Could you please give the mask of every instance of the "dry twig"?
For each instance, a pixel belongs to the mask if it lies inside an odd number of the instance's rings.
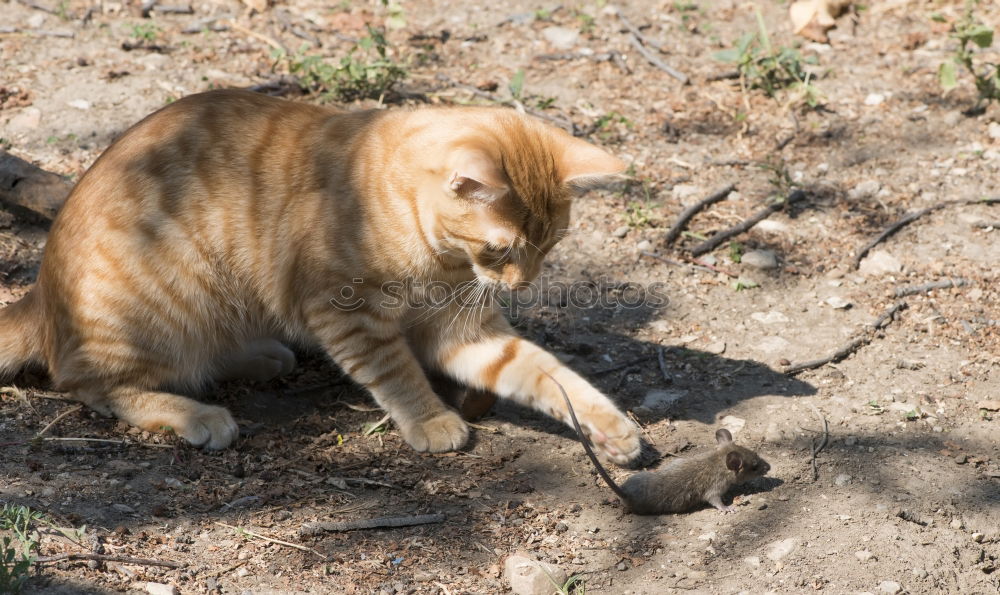
[[[300,535],[314,535],[326,532],[334,532],[380,528],[393,528],[418,525],[440,523],[446,520],[445,514],[430,514],[401,517],[380,517],[338,522],[316,522],[304,524],[299,531]]]
[[[811,444],[811,463],[813,474],[813,481],[818,481],[818,470],[816,460],[816,456],[827,446],[829,435],[829,431],[828,422],[816,406],[811,403],[809,404],[820,420],[823,430],[823,435],[818,444],[814,438]]]
[[[923,216],[950,206],[959,205],[973,205],[980,204],[989,205],[1000,204],[1000,198],[985,198],[983,199],[957,200],[947,201],[922,209],[906,215],[890,225],[856,253],[853,263],[853,268],[857,269],[860,265],[861,260],[866,256],[871,249],[910,223]]]
[[[642,45],[639,39],[632,34],[628,39],[632,45],[649,63],[665,72],[679,81],[683,84],[687,84],[690,78],[685,74],[668,65]]]
[[[35,558],[34,562],[39,564],[61,562],[59,561],[90,560],[105,562],[115,562],[147,566],[157,566],[178,569],[187,567],[186,563],[180,563],[171,561],[128,557],[90,553],[63,553],[51,556],[44,556]]]
[[[232,529],[243,534],[266,541],[312,553],[326,561],[327,557],[316,550],[305,546],[265,536],[239,527],[216,521],[215,524]]]
[[[946,289],[965,286],[969,284],[969,280],[961,278],[947,279],[915,286],[904,287],[896,288],[893,293],[893,297],[898,298],[905,297],[938,289]]]
[[[669,245],[677,239],[690,220],[698,213],[707,207],[726,198],[735,188],[735,184],[730,184],[725,187],[718,190],[707,197],[684,209],[679,215],[676,221],[668,231],[665,237],[665,243]]]
[[[730,238],[745,232],[774,213],[783,209],[787,206],[804,199],[807,195],[800,189],[796,189],[786,198],[769,205],[743,221],[725,230],[721,231],[694,247],[691,251],[692,255],[699,256],[712,250]]]
[[[60,414],[50,422],[40,431],[35,436],[36,439],[41,437],[49,430],[60,421],[71,414],[82,409],[83,405],[78,405],[69,408]]]
[[[838,361],[846,357],[868,343],[874,338],[875,332],[893,320],[896,314],[907,307],[906,302],[897,302],[880,315],[861,335],[853,339],[830,355],[825,357],[800,363],[793,363],[784,370],[785,375],[793,375],[804,370],[816,368],[826,364]]]

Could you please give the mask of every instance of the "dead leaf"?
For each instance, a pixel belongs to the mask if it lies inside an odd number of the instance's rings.
[[[790,6],[789,13],[794,33],[820,43],[827,43],[829,40],[826,32],[836,25],[835,18],[849,6],[851,0],[798,0]]]

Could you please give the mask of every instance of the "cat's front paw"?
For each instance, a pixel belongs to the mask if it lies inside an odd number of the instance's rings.
[[[178,435],[193,445],[203,447],[210,450],[219,450],[228,447],[239,434],[239,428],[229,411],[222,407],[207,405],[200,405],[197,410],[188,415],[175,426],[163,429],[171,429]]]
[[[413,422],[405,425],[401,423],[401,432],[404,440],[419,452],[443,452],[457,450],[467,443],[469,431],[467,425],[457,413],[448,410],[425,420]]]
[[[627,464],[640,455],[641,445],[638,429],[635,424],[616,410],[612,412],[603,412],[595,413],[586,420],[590,430],[590,438],[596,449],[610,460],[621,465]]]

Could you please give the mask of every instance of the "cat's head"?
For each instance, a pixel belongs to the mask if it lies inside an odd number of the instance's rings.
[[[461,137],[450,144],[443,183],[444,199],[439,208],[435,239],[452,254],[463,253],[476,277],[482,282],[515,289],[532,281],[539,274],[544,257],[568,230],[571,199],[586,189],[620,177],[625,168],[625,163],[601,149],[555,128],[508,110],[483,109],[476,134]]]

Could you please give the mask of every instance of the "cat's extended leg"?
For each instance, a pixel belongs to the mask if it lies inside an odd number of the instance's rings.
[[[127,423],[149,431],[157,432],[172,431],[194,445],[212,449],[220,449],[228,447],[238,435],[239,429],[228,410],[222,407],[203,404],[195,400],[175,394],[131,388],[119,387],[108,391],[82,390],[74,391],[74,397],[102,413],[110,414]]]
[[[616,463],[626,463],[639,455],[640,447],[638,429],[614,404],[611,400],[545,350],[530,342],[517,336],[498,312],[492,311],[484,314],[479,333],[465,333],[473,339],[445,335],[429,341],[433,347],[431,364],[460,381],[474,387],[490,390],[502,397],[511,399],[561,420],[568,425],[572,424],[561,393],[546,373],[551,374],[567,391],[582,426],[598,449]],[[430,325],[422,325],[423,334],[439,332]],[[447,325],[438,325],[438,329],[447,330]]]
[[[387,411],[399,428],[404,439],[417,451],[441,452],[461,448],[468,440],[468,427],[457,412],[448,408],[433,391],[427,378],[401,332],[398,321],[385,317],[379,310],[365,308],[350,312],[340,310],[325,301],[307,312],[307,325],[334,361],[353,379],[370,391],[378,404]]]
[[[245,345],[240,353],[227,358],[222,362],[221,371],[217,376],[217,380],[247,379],[257,381],[266,381],[289,373],[294,369],[296,361],[294,353],[280,342],[274,339],[266,338],[253,341]]]

